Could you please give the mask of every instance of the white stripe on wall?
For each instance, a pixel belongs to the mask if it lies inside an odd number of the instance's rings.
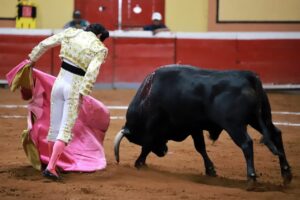
[[[1,105],[0,103],[0,108],[12,109],[15,108],[27,108],[27,105],[23,105],[7,104],[3,104]],[[272,111],[272,114],[277,115],[300,115],[300,112],[296,112],[282,111]],[[108,109],[113,110],[127,110],[128,108],[128,106],[118,106],[112,105],[114,106],[107,106]]]
[[[28,116],[22,115],[0,115],[0,118],[7,119],[23,119],[27,117]],[[276,125],[280,126],[284,126],[299,127],[300,127],[300,124],[298,123],[282,122],[272,122]],[[113,120],[125,120],[125,116],[110,116],[110,119]]]

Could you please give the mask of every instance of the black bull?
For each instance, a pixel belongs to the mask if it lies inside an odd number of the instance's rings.
[[[141,153],[135,163],[137,169],[145,164],[146,158],[151,151],[160,157],[166,155],[168,149],[166,144],[169,140],[182,141],[190,135],[192,136],[196,150],[202,155],[207,175],[216,176],[215,168],[206,151],[203,130],[208,130],[211,140],[217,140],[222,130],[227,132],[235,143],[243,152],[246,161],[248,181],[253,183],[257,180],[254,166],[253,143],[247,132],[247,126],[250,125],[261,134],[263,143],[270,149],[273,154],[278,155],[280,163],[281,173],[285,184],[290,183],[292,178],[292,173],[285,154],[282,140],[281,131],[275,127],[272,121],[271,110],[268,98],[259,79],[254,73],[247,71],[219,71],[205,70],[189,66],[170,65],[160,68],[146,77],[129,106],[127,112],[125,125],[115,138],[115,153],[116,159],[119,163],[119,147],[121,140],[124,136],[130,141],[142,147]]]

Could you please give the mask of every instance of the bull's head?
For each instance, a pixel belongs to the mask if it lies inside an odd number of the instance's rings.
[[[150,138],[145,137],[145,135],[139,135],[131,133],[128,129],[122,129],[116,136],[114,142],[114,146],[115,158],[118,163],[120,159],[119,153],[120,145],[122,138],[125,137],[129,140],[129,141],[146,148],[149,149],[149,153],[151,151],[158,156],[161,157],[166,155],[168,150],[166,143],[161,140],[154,142],[153,143],[154,139],[152,136],[149,136]]]

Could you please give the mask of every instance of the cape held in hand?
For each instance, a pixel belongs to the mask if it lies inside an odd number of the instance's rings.
[[[46,165],[49,161],[47,137],[50,119],[50,103],[51,89],[56,78],[39,70],[28,67],[29,60],[24,60],[10,71],[6,76],[10,89],[13,91],[20,88],[23,100],[28,100],[28,118],[27,116],[28,125],[27,129],[23,131],[22,140],[24,150],[30,162],[34,168],[41,170],[42,164]],[[106,106],[101,102],[89,96],[84,96],[80,112],[73,129],[73,136],[72,140],[65,149],[57,164],[58,168],[63,171],[71,171],[90,172],[106,168],[106,160],[103,146],[103,142],[110,120],[109,112]]]

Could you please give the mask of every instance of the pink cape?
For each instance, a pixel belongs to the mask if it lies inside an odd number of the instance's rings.
[[[103,146],[103,142],[110,120],[109,112],[106,106],[99,101],[89,96],[85,96],[81,108],[78,118],[73,129],[73,140],[69,143],[57,164],[58,167],[65,171],[74,171],[89,172],[106,168],[106,160]],[[33,81],[33,85],[30,95],[31,99],[28,103],[28,124],[29,136],[32,140],[38,151],[41,163],[47,164],[49,160],[47,140],[46,139],[49,127],[50,115],[50,99],[52,86],[56,78],[34,68],[32,73]],[[25,60],[12,69],[6,76],[8,82],[10,86],[19,71],[24,68],[29,61]]]

